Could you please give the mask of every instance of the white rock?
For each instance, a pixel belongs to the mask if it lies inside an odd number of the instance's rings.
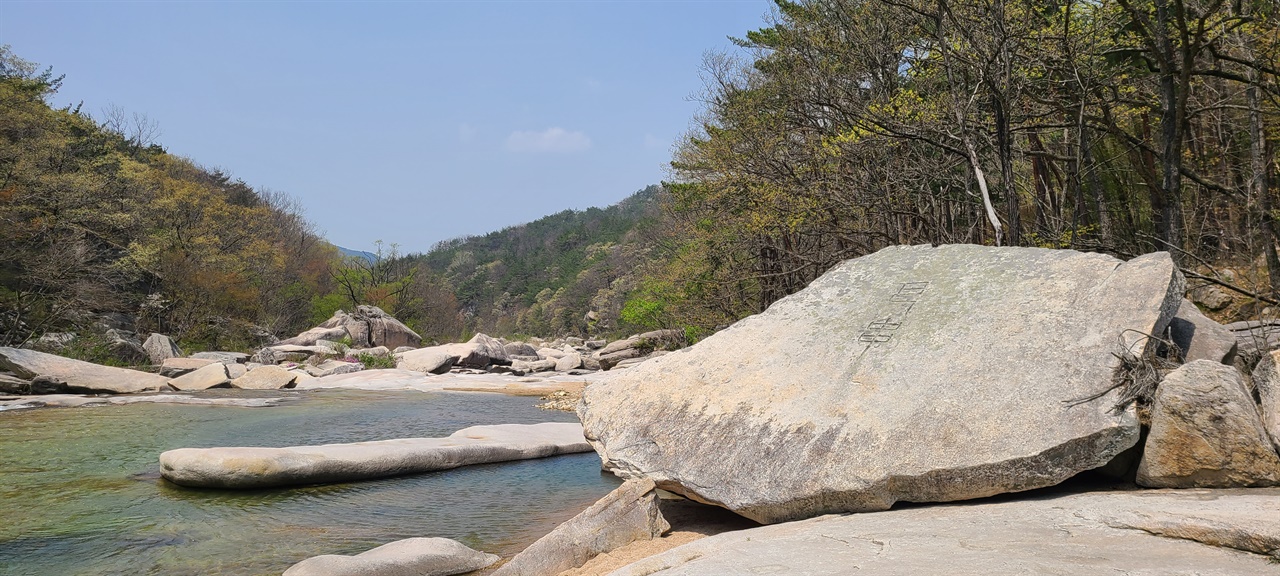
[[[160,455],[162,477],[181,486],[242,489],[301,484],[342,482],[448,469],[466,465],[544,457],[562,454],[591,451],[582,434],[581,425],[574,423],[543,423],[531,425],[502,425],[469,427],[444,438],[414,438],[341,444],[279,448],[244,447],[170,450]]]
[[[390,543],[353,556],[337,555],[323,555],[307,559],[294,565],[284,572],[283,576],[447,576],[469,572],[489,566],[498,560],[498,556],[477,551],[451,539],[441,538],[411,538]]]

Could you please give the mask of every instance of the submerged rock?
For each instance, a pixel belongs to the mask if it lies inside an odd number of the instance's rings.
[[[1133,411],[1113,412],[1117,394],[1108,392],[1122,352],[1142,353],[1149,334],[1160,334],[1178,309],[1185,282],[1166,253],[1151,254],[1126,262],[1104,255],[1058,250],[958,246],[896,246],[839,265],[804,289],[684,350],[654,358],[586,388],[578,414],[606,469],[626,478],[651,478],[660,487],[768,524],[834,512],[884,510],[897,501],[930,502],[969,499],[1054,485],[1082,471],[1100,467],[1138,441],[1139,427]]]
[[[412,438],[342,444],[280,448],[244,447],[170,450],[160,455],[161,475],[178,486],[245,489],[288,485],[342,482],[448,469],[466,465],[545,457],[555,455],[590,451],[578,423],[542,423],[531,425],[508,424],[465,428],[446,438]]]
[[[498,560],[498,556],[477,551],[451,539],[443,538],[410,538],[389,543],[353,556],[337,555],[323,555],[310,558],[296,564],[285,571],[283,576],[447,576],[469,572],[489,566]]]
[[[104,366],[31,350],[0,347],[0,367],[12,372],[16,377],[29,380],[41,376],[47,376],[66,383],[66,391],[77,393],[133,393],[160,390],[169,380],[162,376],[134,370]]]

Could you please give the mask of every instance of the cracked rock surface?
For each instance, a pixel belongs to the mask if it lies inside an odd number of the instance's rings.
[[[799,574],[814,576],[844,574],[889,575],[947,574],[951,575],[1058,574],[1201,575],[1280,576],[1280,489],[1198,490],[1158,490],[1039,495],[1031,498],[916,507],[890,511],[817,518],[719,534],[681,546],[618,569],[610,576],[675,575]]]

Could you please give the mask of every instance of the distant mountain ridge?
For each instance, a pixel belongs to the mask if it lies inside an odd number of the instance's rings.
[[[370,252],[351,249],[340,246],[334,245],[337,249],[344,257],[359,258],[363,259],[368,262],[371,263],[375,262],[377,258],[376,254]]]

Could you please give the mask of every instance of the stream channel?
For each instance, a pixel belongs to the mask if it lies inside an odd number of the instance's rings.
[[[93,407],[24,409],[0,412],[0,575],[104,575],[125,574],[278,575],[295,562],[318,554],[354,554],[397,539],[424,536],[450,537],[480,550],[510,557],[617,486],[621,481],[600,471],[599,457],[592,453],[475,466],[364,482],[251,491],[198,490],[178,487],[159,478],[159,453],[182,447],[305,445],[447,435],[471,425],[576,421],[575,414],[535,409],[536,398],[483,393],[443,393],[325,390],[301,392],[210,391],[199,395],[282,396],[285,402],[271,408],[147,403]]]

